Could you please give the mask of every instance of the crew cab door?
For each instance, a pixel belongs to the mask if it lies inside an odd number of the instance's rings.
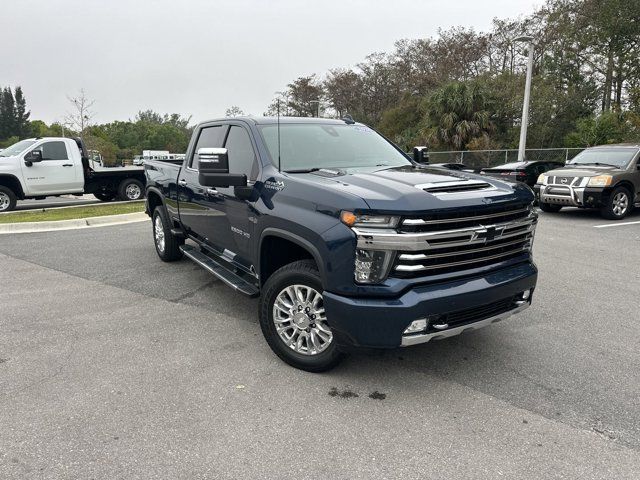
[[[47,195],[82,192],[84,187],[84,177],[79,153],[70,149],[68,143],[63,140],[47,140],[30,149],[22,156],[21,166],[27,195]],[[42,154],[42,161],[33,163],[29,166],[25,163],[24,158],[28,153],[38,149]]]
[[[231,235],[224,247],[228,254],[232,255],[234,262],[241,265],[249,270],[253,266],[252,259],[252,250],[254,227],[257,220],[257,213],[252,202],[237,198],[233,187],[218,187],[217,191],[223,200],[221,204]],[[228,150],[229,173],[246,175],[249,187],[253,185],[259,176],[259,169],[255,147],[250,134],[248,130],[240,124],[232,124],[229,129],[224,146]]]
[[[213,124],[205,126],[200,130],[194,149],[190,152],[185,162],[185,167],[180,172],[178,179],[178,204],[181,223],[187,229],[188,233],[206,244],[222,249],[231,242],[231,235],[223,204],[224,198],[216,189],[200,185],[198,178],[199,172],[199,159],[198,152],[200,148],[221,148],[224,144],[229,125]]]

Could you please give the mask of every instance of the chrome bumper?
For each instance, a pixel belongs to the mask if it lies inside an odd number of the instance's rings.
[[[578,182],[574,182],[570,184],[554,184],[540,185],[539,200],[545,203],[560,205],[573,206],[579,207],[584,206],[584,194],[586,185],[589,179],[585,177]]]
[[[445,330],[426,334],[408,335],[402,338],[401,346],[409,346],[426,343],[432,340],[437,340],[459,335],[464,332],[475,330],[506,319],[513,315],[523,311],[531,305],[527,302],[513,309],[495,316],[484,319],[476,322]]]

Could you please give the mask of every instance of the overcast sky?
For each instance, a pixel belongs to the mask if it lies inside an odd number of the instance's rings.
[[[525,0],[308,0],[103,0],[5,0],[2,7],[0,42],[0,86],[22,85],[33,118],[50,122],[62,119],[69,108],[66,94],[73,95],[82,87],[95,102],[96,122],[131,119],[139,109],[151,109],[161,112],[193,115],[193,122],[223,115],[227,107],[237,105],[247,113],[261,115],[278,90],[297,77],[314,73],[322,74],[331,68],[353,66],[371,52],[392,50],[394,41],[403,38],[422,38],[435,35],[438,29],[461,25],[481,31],[489,28],[494,17],[504,18],[530,14],[541,1]]]

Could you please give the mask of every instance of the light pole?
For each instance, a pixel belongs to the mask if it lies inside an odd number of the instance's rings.
[[[531,88],[533,63],[534,58],[533,43],[533,37],[529,36],[519,36],[512,41],[517,42],[526,42],[528,50],[528,58],[526,79],[521,126],[520,138],[519,142],[518,161],[521,162],[525,160],[525,155],[527,130],[529,119],[529,108]]]
[[[317,104],[317,113],[316,115],[318,119],[320,116],[320,100],[312,100],[308,103],[312,104],[315,103]]]

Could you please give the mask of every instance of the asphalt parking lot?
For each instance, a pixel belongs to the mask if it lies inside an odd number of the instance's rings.
[[[540,275],[533,306],[518,317],[466,335],[376,356],[353,356],[333,371],[316,375],[289,368],[273,355],[262,338],[257,321],[257,303],[231,291],[188,260],[166,265],[156,258],[148,223],[60,232],[0,236],[0,478],[422,478],[638,478],[640,474],[640,211],[628,218],[625,225],[595,228],[607,224],[596,212],[568,209],[556,215],[542,214],[534,248]]]

